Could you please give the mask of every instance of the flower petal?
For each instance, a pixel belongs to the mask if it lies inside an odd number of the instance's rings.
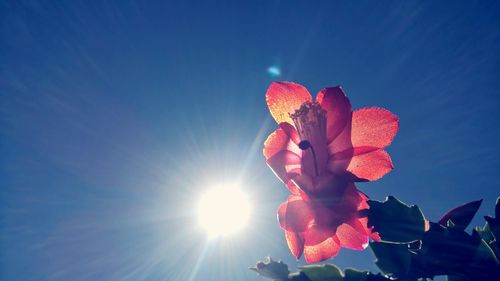
[[[393,166],[391,158],[385,150],[381,149],[372,150],[368,152],[359,153],[359,148],[354,148],[354,155],[351,160],[347,169],[350,172],[356,177],[358,181],[373,181],[379,179],[392,170],[394,166]]]
[[[332,193],[334,193],[334,195],[338,195],[338,192],[343,191],[346,183],[345,170],[342,176],[335,175],[329,172],[324,173],[321,175],[312,177],[307,174],[303,173],[299,175],[295,175],[291,180],[298,188],[306,193],[311,195],[315,197],[331,197]]]
[[[314,185],[312,177],[306,174],[301,174],[293,177],[291,180],[297,187],[306,192],[310,192],[309,193],[313,190],[314,190]]]
[[[361,250],[365,249],[368,245],[369,237],[366,233],[365,229],[361,223],[355,219],[347,223],[341,224],[337,229],[336,233],[339,239],[341,247],[343,247],[355,250]]]
[[[368,218],[365,216],[361,217],[359,217],[358,220],[361,224],[364,229],[364,232],[373,240],[379,242],[381,241],[381,239],[378,233],[378,232],[373,231],[374,226],[370,227],[368,225]],[[360,201],[357,209],[358,211],[370,209],[368,204],[367,201],[369,198],[363,193],[358,191],[361,201]]]
[[[299,195],[299,196],[303,194],[300,189],[293,181],[293,179],[287,183],[286,182],[286,186],[290,192],[294,195]]]
[[[304,241],[305,239],[304,245],[307,246],[311,246],[319,244],[331,237],[335,235],[336,231],[336,227],[322,226],[320,226],[316,224],[316,225],[311,226],[304,234]]]
[[[320,91],[316,99],[320,104],[323,109],[327,112],[327,139],[329,143],[339,136],[344,130],[349,128],[350,123],[351,119],[351,105],[349,99],[348,99],[340,86],[326,88]]]
[[[278,209],[278,220],[282,228],[289,231],[298,232],[303,232],[307,230],[309,226],[314,220],[314,211],[308,203],[303,200],[300,196],[292,195],[288,197],[287,203],[282,203]]]
[[[355,217],[357,217],[358,209],[359,204],[363,201],[363,198],[353,182],[347,182],[344,190],[343,188],[343,193],[338,195],[334,207],[336,212],[341,214],[340,216],[346,221],[350,220]]]
[[[283,122],[279,124],[280,127],[287,136],[292,140],[294,144],[297,144],[297,149],[301,149],[299,148],[298,147],[298,143],[299,144],[301,140],[299,135],[297,131],[294,126],[288,123],[284,122]]]
[[[279,128],[269,135],[264,144],[263,154],[267,160],[277,153],[284,150],[288,150],[295,153],[299,155],[302,153],[296,142],[294,142],[298,136],[298,134],[294,128],[290,125],[282,122],[283,128],[280,123],[280,128]]]
[[[282,150],[270,157],[266,162],[273,171],[284,183],[288,183],[290,179],[290,173],[300,172],[300,166],[301,160],[300,156],[290,151],[286,150]]]
[[[340,243],[336,235],[328,238],[322,242],[316,245],[304,246],[304,256],[307,263],[315,263],[323,261],[337,255],[340,249]]]
[[[287,122],[285,123],[293,124],[293,122],[289,115],[290,114],[295,112],[304,102],[311,101],[312,97],[308,91],[304,86],[290,82],[273,82],[268,89],[266,93],[266,101],[271,113],[277,123]]]
[[[383,148],[390,145],[399,128],[399,121],[398,117],[386,109],[373,107],[369,108],[364,108],[356,110],[352,113],[352,128],[351,139],[354,147],[361,146],[367,146],[379,148]]]
[[[304,248],[304,239],[302,238],[300,233],[293,232],[285,230],[285,237],[287,241],[288,246],[292,254],[298,259],[300,258],[303,252]]]

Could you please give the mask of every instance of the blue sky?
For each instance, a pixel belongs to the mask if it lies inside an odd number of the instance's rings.
[[[390,194],[420,206],[430,219],[437,219],[449,208],[473,199],[485,198],[480,215],[491,213],[499,192],[500,142],[500,2],[490,1],[267,1],[240,2],[172,1],[166,3],[123,1],[96,4],[91,1],[0,1],[0,280],[262,280],[246,268],[267,255],[286,261],[292,268],[298,265],[289,252],[276,219],[276,209],[288,193],[265,164],[261,152],[263,139],[276,127],[267,110],[264,94],[272,80],[294,81],[305,85],[313,94],[327,86],[342,85],[355,108],[380,105],[400,116],[401,128],[389,150],[396,168],[379,182],[359,184],[359,188],[378,201]],[[207,242],[196,221],[195,208],[202,192],[222,182],[238,182],[250,193],[254,207],[250,228],[225,240]],[[331,263],[374,270],[372,253],[343,250]],[[281,77],[272,77],[266,70],[273,65],[281,69]]]

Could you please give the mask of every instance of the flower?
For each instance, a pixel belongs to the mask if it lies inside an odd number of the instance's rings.
[[[393,169],[392,161],[384,148],[391,143],[399,127],[398,118],[387,110],[380,108],[365,108],[353,111],[349,101],[340,86],[322,89],[314,102],[306,88],[298,84],[289,82],[273,82],[267,91],[266,98],[270,111],[280,127],[265,140],[263,153],[267,163],[279,178],[285,183],[292,194],[278,209],[278,218],[283,229],[291,252],[299,259],[303,252],[307,262],[318,262],[336,255],[341,247],[361,250],[367,246],[369,238],[378,239],[378,235],[367,226],[366,218],[359,215],[359,211],[368,208],[367,197],[356,189],[354,181],[372,181],[380,178]]]

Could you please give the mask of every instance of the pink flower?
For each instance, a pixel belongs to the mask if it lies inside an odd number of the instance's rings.
[[[264,145],[264,155],[269,166],[287,186],[292,194],[279,208],[278,217],[285,234],[290,250],[299,259],[303,252],[307,262],[318,262],[336,255],[341,247],[361,250],[367,246],[369,238],[377,239],[378,235],[371,232],[366,223],[366,218],[359,218],[359,210],[369,208],[366,203],[367,197],[356,189],[353,181],[372,181],[380,178],[393,168],[392,161],[384,148],[391,143],[399,127],[398,118],[390,112],[381,108],[367,108],[351,111],[351,104],[340,87],[326,88],[320,91],[315,102],[305,87],[291,82],[276,82],[271,84],[266,94],[266,98],[271,114],[279,124],[279,128],[269,136]]]

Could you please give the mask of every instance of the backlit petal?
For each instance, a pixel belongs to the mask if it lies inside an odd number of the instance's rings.
[[[311,192],[314,188],[312,177],[306,174],[300,174],[302,175],[298,175],[292,178],[292,182],[298,187],[302,190],[306,192]]]
[[[286,184],[290,179],[290,173],[300,172],[300,168],[301,158],[296,154],[290,151],[286,150],[282,150],[275,154],[266,161],[269,166],[278,177]]]
[[[315,263],[323,261],[337,255],[339,251],[340,247],[340,242],[336,236],[333,236],[316,245],[304,246],[304,256],[307,263]]]
[[[362,226],[364,230],[364,234],[365,232],[370,238],[371,239],[378,242],[382,240],[381,239],[378,233],[374,231],[373,230],[373,225],[372,227],[368,227],[368,219],[365,215],[364,217],[359,217],[358,220],[359,222]],[[369,209],[369,206],[367,202],[368,198],[364,193],[358,191],[361,201],[359,202],[357,210],[359,210],[357,211]]]
[[[286,184],[287,187],[290,192],[294,195],[301,195],[301,191],[297,185],[292,181],[294,180],[292,180],[287,183]]]
[[[285,237],[289,248],[292,254],[298,259],[300,258],[303,252],[304,248],[304,239],[302,238],[300,233],[293,232],[285,230]]]
[[[277,153],[284,150],[288,150],[297,154],[301,156],[301,150],[291,137],[295,138],[294,133],[298,135],[293,127],[290,128],[284,124],[285,130],[282,126],[269,135],[265,142],[264,141],[264,146],[263,153],[266,159],[268,159]]]
[[[366,248],[369,240],[369,236],[365,232],[365,230],[361,223],[356,219],[354,219],[348,223],[344,223],[338,227],[336,232],[340,242],[341,246],[347,248],[355,250],[362,250]]]
[[[378,149],[365,153],[358,154],[356,151],[359,148],[355,148],[355,152],[347,168],[347,170],[353,174],[358,180],[363,181],[373,181],[379,179],[393,169],[393,165],[390,157],[386,151],[382,149]]]
[[[334,87],[326,88],[320,91],[316,99],[320,104],[323,109],[327,112],[327,139],[329,143],[340,135],[342,131],[349,127],[351,119],[351,105],[348,99],[340,86]]]
[[[341,214],[344,220],[348,221],[357,216],[357,213],[359,205],[363,200],[363,197],[361,197],[360,193],[353,182],[348,182],[342,194],[338,196],[338,201],[334,204],[335,211]]]
[[[293,142],[293,143],[298,145],[301,142],[300,137],[297,131],[294,126],[288,123],[287,123],[284,122],[279,124],[280,127],[283,131]],[[297,147],[298,149],[298,146]]]
[[[318,225],[312,225],[304,234],[304,238],[305,242],[304,243],[305,246],[311,246],[319,244],[331,237],[335,235],[336,229],[336,227],[332,227],[326,226],[323,227]]]
[[[266,101],[272,116],[273,116],[277,123],[285,122],[293,125],[293,122],[289,115],[295,112],[304,102],[313,100],[307,89],[303,86],[292,82],[273,82],[268,89],[266,93]]]
[[[391,143],[399,128],[399,118],[386,109],[372,107],[370,108],[364,108],[354,111],[352,115],[352,129],[351,138],[353,147],[363,146],[367,146],[379,148],[383,148],[387,146]]]
[[[286,230],[296,232],[303,232],[307,230],[309,226],[314,220],[314,211],[308,203],[302,200],[301,196],[291,195],[288,199],[288,203],[282,203],[278,209],[278,219],[281,227]]]

